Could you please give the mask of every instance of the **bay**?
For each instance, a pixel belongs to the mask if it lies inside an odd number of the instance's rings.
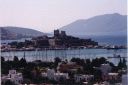
[[[109,57],[113,57],[115,55],[120,55],[122,57],[127,57],[127,50],[125,49],[114,50],[100,49],[88,49],[84,48],[86,49],[75,49],[59,50],[50,50],[34,51],[15,51],[5,52],[1,52],[1,56],[5,57],[6,60],[12,60],[14,56],[18,56],[19,59],[23,58],[25,55],[26,60],[29,61],[39,60],[44,61],[53,61],[55,57],[58,57],[62,59],[63,60],[67,59],[68,60],[69,60],[74,57],[78,58],[87,59],[92,59],[96,58],[103,57],[107,58],[108,60],[109,61],[113,62],[116,66],[117,65],[119,61],[119,58],[108,58]]]

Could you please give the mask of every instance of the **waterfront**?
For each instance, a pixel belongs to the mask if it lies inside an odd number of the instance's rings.
[[[25,42],[25,40],[31,40],[31,38],[23,38],[19,39],[9,40],[1,40],[1,44],[7,44],[13,42]]]
[[[76,57],[85,59],[89,58],[92,59],[98,57],[103,57],[108,58],[108,60],[112,62],[117,65],[118,61],[119,63],[119,58],[111,58],[109,59],[108,57],[113,57],[115,55],[120,55],[122,57],[127,57],[127,50],[125,49],[112,50],[102,49],[68,49],[66,50],[50,50],[34,51],[15,51],[5,52],[1,52],[1,56],[5,57],[5,59],[7,59],[12,60],[14,56],[18,56],[19,59],[25,56],[27,61],[39,60],[46,61],[53,61],[55,57],[59,57],[64,60],[64,59],[68,59],[69,61],[72,57]]]

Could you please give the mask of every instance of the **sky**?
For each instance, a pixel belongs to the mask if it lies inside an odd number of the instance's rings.
[[[127,0],[0,0],[0,26],[13,26],[30,28],[38,30],[44,32],[51,32],[55,29],[61,28],[62,27],[75,21],[79,19],[86,19],[90,18],[94,16],[106,14],[118,13],[124,15],[128,14],[127,13]]]

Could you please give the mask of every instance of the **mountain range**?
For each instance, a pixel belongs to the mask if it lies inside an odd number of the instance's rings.
[[[60,28],[60,30],[63,30],[67,32],[67,34],[74,35],[87,35],[92,36],[92,35],[96,36],[94,35],[98,36],[103,35],[101,36],[106,35],[119,36],[119,35],[123,36],[121,35],[127,35],[127,16],[125,15],[121,15],[117,13],[113,13],[115,14],[108,14],[96,16],[88,19],[81,19],[71,23],[67,25]]]
[[[121,15],[117,13],[113,13],[115,14],[106,14],[97,16],[87,19],[80,19],[69,24],[60,28],[59,30],[67,31],[65,32],[69,35],[78,36],[83,36],[81,37],[88,36],[107,36],[105,35],[114,36],[126,36],[127,34],[127,16],[125,15]],[[6,27],[0,27],[1,39],[15,39],[27,37],[33,37],[45,35],[50,35],[50,33],[45,33],[35,30],[32,29],[19,27],[8,26]]]
[[[7,26],[9,27],[0,27],[1,34],[1,38],[2,40],[11,39],[17,39],[22,38],[35,37],[44,35],[48,35],[47,34],[39,31],[27,28],[17,27]]]

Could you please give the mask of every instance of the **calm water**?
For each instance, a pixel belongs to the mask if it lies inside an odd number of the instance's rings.
[[[81,38],[86,39],[90,38],[95,41],[100,42],[98,43],[102,45],[103,44],[116,45],[127,45],[127,36],[78,36]],[[17,41],[18,42],[24,42],[26,40],[31,40],[31,38],[21,38],[23,39],[15,40],[2,40],[1,43],[9,43]]]
[[[121,57],[127,57],[127,51],[126,49],[114,50],[98,49],[73,49],[71,50],[49,50],[45,51],[47,50],[39,51],[16,51],[6,52],[2,52],[1,55],[5,57],[7,59],[8,59],[12,60],[14,56],[18,56],[19,58],[19,59],[23,57],[25,53],[25,55],[27,60],[30,61],[36,60],[38,59],[44,61],[53,61],[55,57],[60,57],[62,59],[66,59],[70,60],[73,57],[77,57],[85,59],[88,58],[92,59],[98,57],[111,57],[115,54],[117,55],[121,55]],[[93,37],[91,36],[92,39],[99,42],[99,43],[103,44],[106,43],[104,44],[119,45],[126,45],[127,38],[123,36],[124,37],[119,37],[103,36]],[[16,41],[20,42],[24,42],[25,40],[25,38],[18,40],[2,40],[1,43],[8,43]],[[108,60],[112,62],[115,64],[116,64],[120,61],[119,60],[118,58],[112,58]],[[30,38],[26,39],[28,40],[32,39]]]
[[[103,44],[116,45],[127,45],[127,36],[84,36],[81,38],[90,38],[95,41],[99,42],[99,44]]]
[[[98,57],[103,57],[108,58],[106,57],[111,57],[115,54],[117,55],[121,55],[121,57],[127,57],[127,50],[125,49],[115,50],[99,49],[72,49],[68,50],[50,50],[34,51],[17,51],[3,52],[2,51],[1,56],[3,56],[7,59],[12,60],[14,56],[18,56],[19,58],[19,59],[23,57],[25,55],[27,60],[30,61],[36,60],[38,59],[44,61],[53,61],[55,57],[60,57],[62,59],[66,59],[70,60],[72,57],[76,57],[85,59],[89,58],[92,59]],[[107,59],[110,61],[114,63],[115,64],[116,64],[120,61],[119,60],[118,58],[110,58],[112,59]]]

